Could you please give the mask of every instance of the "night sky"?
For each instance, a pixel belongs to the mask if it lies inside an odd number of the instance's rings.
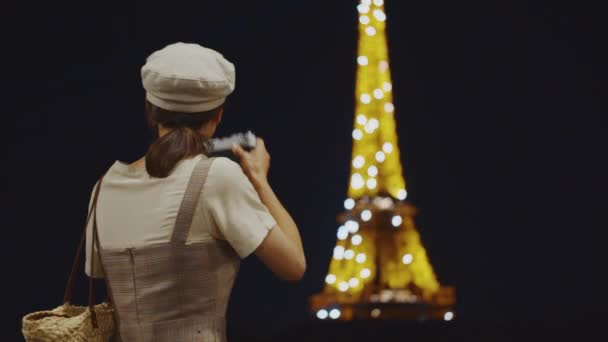
[[[268,336],[308,324],[307,297],[321,290],[336,238],[336,215],[342,210],[348,183],[353,122],[357,27],[356,1],[171,1],[158,6],[148,2],[46,3],[13,11],[21,23],[4,30],[4,80],[11,88],[4,101],[2,145],[4,151],[2,195],[5,279],[14,309],[8,336],[19,336],[20,318],[24,313],[60,305],[73,254],[86,217],[86,209],[93,184],[115,160],[131,162],[143,156],[151,139],[144,120],[140,69],[149,53],[176,41],[193,42],[218,50],[236,66],[236,90],[229,99],[218,136],[249,129],[265,139],[272,159],[269,177],[273,188],[300,228],[308,262],[306,277],[297,285],[281,282],[253,256],[243,263],[228,309],[228,328],[256,336]],[[513,321],[555,322],[593,321],[606,313],[606,291],[602,279],[605,244],[600,237],[607,226],[605,215],[605,114],[605,30],[600,9],[574,2],[536,1],[480,2],[386,0],[389,49],[401,157],[410,200],[421,210],[415,221],[440,283],[457,287],[457,320],[479,323]],[[84,275],[80,280],[82,304],[86,301]]]

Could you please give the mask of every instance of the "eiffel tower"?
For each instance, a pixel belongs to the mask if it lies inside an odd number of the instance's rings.
[[[348,196],[344,203],[345,211],[338,215],[337,241],[322,291],[309,299],[311,312],[320,320],[386,319],[451,320],[454,316],[455,288],[441,286],[437,279],[413,220],[417,210],[412,204],[406,201],[407,192],[401,164],[396,131],[395,110],[392,100],[392,87],[385,30],[387,18],[383,0],[361,0],[357,7],[359,14],[359,35],[356,80],[355,109],[351,169]]]

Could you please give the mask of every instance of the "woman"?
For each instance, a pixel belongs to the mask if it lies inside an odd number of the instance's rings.
[[[205,141],[213,136],[222,118],[225,99],[234,89],[234,66],[217,52],[199,45],[178,42],[150,54],[141,70],[143,86],[146,90],[145,110],[148,123],[158,137],[150,146],[145,156],[130,164],[116,160],[103,177],[96,206],[96,214],[87,228],[87,254],[86,273],[97,278],[105,276],[116,311],[119,335],[123,341],[225,341],[225,317],[227,303],[241,259],[253,253],[280,278],[287,281],[299,281],[306,270],[306,262],[297,226],[276,196],[267,180],[270,158],[263,140],[258,138],[256,146],[251,152],[235,145],[232,150],[241,165],[225,157],[208,158]],[[96,219],[98,241],[93,241],[92,228]],[[88,264],[93,257],[93,270]]]

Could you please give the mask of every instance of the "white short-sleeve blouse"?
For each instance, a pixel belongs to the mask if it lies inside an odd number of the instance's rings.
[[[199,155],[180,161],[167,178],[151,178],[144,168],[134,168],[117,159],[104,176],[97,204],[97,223],[101,248],[126,248],[150,245],[169,241],[180,205],[191,173],[195,164],[204,156]],[[238,164],[226,157],[217,157],[213,161],[203,188],[193,220],[187,243],[216,239],[227,240],[241,258],[245,258],[258,247],[272,228],[276,225],[276,221],[262,202],[253,186]],[[89,267],[91,237],[93,218],[87,226],[85,273],[91,275]],[[104,277],[101,268],[96,266],[94,277]],[[96,249],[94,249],[96,265],[100,265]],[[89,204],[90,209],[95,187],[92,188]]]

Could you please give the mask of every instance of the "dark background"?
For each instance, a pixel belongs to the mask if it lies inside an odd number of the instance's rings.
[[[245,260],[229,305],[228,330],[234,340],[294,340],[294,336],[337,341],[397,334],[405,336],[504,340],[534,330],[544,337],[568,326],[576,334],[586,331],[607,315],[603,231],[606,227],[604,190],[605,132],[605,29],[601,10],[583,2],[529,1],[473,2],[387,0],[388,34],[400,147],[410,200],[421,209],[416,222],[440,282],[457,287],[456,319],[449,323],[412,323],[381,326],[313,323],[307,310],[307,298],[322,287],[336,237],[336,214],[342,210],[348,182],[354,103],[354,74],[356,65],[357,1],[270,0],[266,1],[119,2],[48,2],[4,11],[17,20],[14,25],[3,22],[3,50],[5,87],[1,142],[5,157],[2,166],[4,292],[9,296],[9,318],[4,320],[5,340],[20,340],[20,318],[27,312],[59,306],[73,253],[86,216],[86,208],[94,181],[117,159],[130,163],[143,155],[151,139],[144,122],[140,69],[149,53],[176,41],[193,42],[216,49],[236,65],[237,81],[218,135],[251,129],[265,139],[272,157],[271,184],[300,227],[309,267],[302,283],[282,283],[254,258]]]

